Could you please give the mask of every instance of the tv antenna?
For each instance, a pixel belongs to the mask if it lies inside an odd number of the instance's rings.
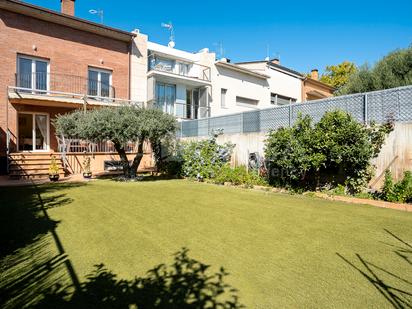
[[[89,12],[91,14],[99,16],[100,19],[100,23],[103,24],[104,15],[104,11],[101,9],[90,9]]]
[[[219,41],[220,42],[213,43],[214,46],[216,46],[217,52],[217,58],[220,59],[224,57],[224,52],[223,43]]]
[[[172,22],[168,22],[170,23],[161,23],[161,27],[164,28],[165,28],[170,31],[169,41],[168,45],[170,48],[174,48],[175,44],[174,29]]]

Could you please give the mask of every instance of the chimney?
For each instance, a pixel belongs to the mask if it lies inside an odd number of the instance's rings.
[[[61,4],[61,13],[63,13],[69,15],[74,16],[75,6],[75,0],[60,0]]]
[[[280,62],[279,58],[272,58],[274,59],[270,60],[270,62],[278,65],[280,64]]]
[[[316,80],[318,80],[319,76],[318,69],[312,69],[311,72],[311,79]]]

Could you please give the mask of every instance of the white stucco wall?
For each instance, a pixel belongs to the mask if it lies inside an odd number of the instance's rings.
[[[266,62],[253,62],[249,63],[242,63],[238,65],[254,71],[258,73],[265,74],[270,76],[269,83],[270,88],[270,92],[297,99],[297,103],[302,101],[302,80],[296,76],[277,70],[266,65]],[[264,107],[271,106],[269,101],[268,103],[269,105]]]
[[[216,116],[252,110],[260,108],[270,103],[270,95],[268,87],[269,85],[266,79],[259,78],[233,70],[213,65],[212,72],[212,101],[210,102],[211,112],[211,116]],[[238,105],[236,102],[236,96],[258,101],[258,105]],[[226,96],[225,107],[221,107],[221,89],[227,89]]]
[[[142,102],[147,102],[147,47],[148,39],[147,35],[137,33],[137,34],[133,41],[131,57],[131,94],[131,100]]]
[[[293,98],[297,100],[297,102],[302,102],[302,80],[298,78],[273,69],[269,67],[265,70],[267,75],[272,76],[269,80],[270,92],[275,93]],[[270,106],[270,101],[269,104]]]

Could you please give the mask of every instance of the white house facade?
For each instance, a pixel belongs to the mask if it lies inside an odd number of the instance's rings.
[[[303,101],[303,81],[307,78],[301,74],[280,65],[276,59],[233,64],[227,59],[216,60],[216,55],[205,48],[198,52],[192,53],[148,41],[147,35],[135,31],[135,36],[132,50],[130,79],[131,99],[142,102],[148,107],[155,107],[174,115],[181,120],[205,118],[265,108],[275,105],[291,104]]]

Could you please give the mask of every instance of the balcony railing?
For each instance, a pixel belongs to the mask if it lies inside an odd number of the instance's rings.
[[[190,63],[177,60],[160,57],[153,54],[148,57],[148,71],[159,71],[182,76],[196,79],[209,82],[211,81],[211,71],[210,67],[194,63]]]
[[[15,73],[15,87],[10,87],[8,88],[18,93],[50,96],[76,98],[90,100],[98,102],[123,104],[124,103],[135,103],[139,105],[142,103],[137,102],[133,102],[129,100],[116,98],[116,94],[115,87],[106,83],[80,76],[56,73]]]
[[[159,103],[155,101],[152,101],[150,107],[159,109],[166,113],[173,115],[178,118],[183,119],[191,120],[196,119],[206,118],[210,116],[210,107],[204,106],[196,106],[192,104],[188,104],[175,102],[171,104]]]
[[[63,139],[56,136],[58,143],[58,151],[62,153],[117,153],[113,143],[110,141],[92,142],[84,140],[78,139]],[[124,145],[125,152],[137,152],[137,146],[135,142],[131,142]]]

